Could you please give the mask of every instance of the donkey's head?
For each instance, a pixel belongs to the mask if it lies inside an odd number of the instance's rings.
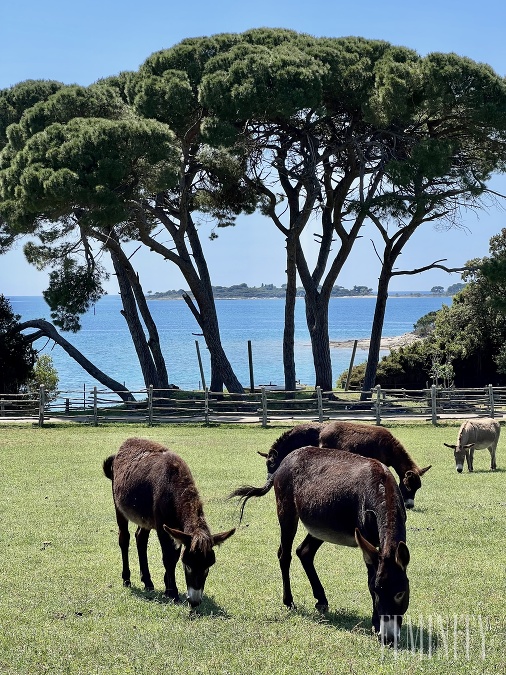
[[[469,467],[469,450],[475,445],[474,443],[466,444],[459,443],[458,445],[455,445],[444,443],[445,446],[453,450],[456,465],[456,469],[458,473],[462,473],[464,465],[464,461],[466,461]]]
[[[407,470],[399,485],[406,509],[410,509],[414,507],[414,500],[416,492],[421,488],[421,476],[425,474],[430,469],[432,465],[430,465],[422,469],[414,470]]]
[[[212,535],[205,532],[201,532],[191,535],[176,529],[170,528],[164,524],[163,528],[177,543],[183,547],[181,558],[185,574],[188,601],[192,607],[197,607],[202,601],[204,587],[210,568],[215,562],[215,555],[213,547],[222,543],[235,533],[235,528],[228,531]]]
[[[383,644],[398,644],[399,640],[403,616],[408,609],[409,601],[409,582],[406,572],[410,557],[408,547],[403,541],[399,542],[392,555],[384,555],[362,536],[357,527],[355,531],[355,539],[362,552],[368,571],[368,585],[373,601],[373,608],[372,623],[375,631]]]

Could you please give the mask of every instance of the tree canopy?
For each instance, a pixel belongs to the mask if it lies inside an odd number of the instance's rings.
[[[124,305],[124,313],[146,382],[164,389],[169,381],[157,329],[151,317],[133,261],[125,252],[125,244],[136,241],[180,268],[191,292],[183,296],[201,328],[211,356],[212,390],[243,391],[222,346],[209,269],[202,250],[198,225],[203,213],[220,227],[232,225],[238,214],[259,211],[270,218],[286,248],[286,299],[284,345],[285,387],[295,388],[294,313],[298,274],[304,288],[306,317],[312,345],[316,384],[328,391],[332,386],[327,310],[335,283],[356,241],[369,223],[379,234],[381,268],[365,388],[374,381],[390,278],[443,266],[441,257],[416,270],[397,269],[397,260],[417,228],[439,222],[458,227],[461,210],[481,207],[491,173],[504,169],[506,118],[506,83],[490,67],[456,55],[435,53],[422,57],[410,49],[363,38],[317,38],[287,30],[267,28],[187,40],[151,55],[137,71],[105,79],[87,88],[32,81],[0,92],[0,247],[7,248],[18,235],[31,234],[39,239],[25,248],[31,263],[54,270],[46,294],[58,326],[73,330],[79,327],[78,315],[102,293],[102,254],[110,255]],[[319,252],[312,268],[301,234],[315,221]],[[79,293],[66,292],[71,276],[81,289]]]
[[[0,394],[11,393],[17,393],[22,385],[26,383],[32,375],[35,358],[35,353],[30,344],[17,330],[19,324],[20,316],[14,313],[10,301],[0,294]]]

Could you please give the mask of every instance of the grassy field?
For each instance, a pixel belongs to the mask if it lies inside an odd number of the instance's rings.
[[[488,451],[476,452],[474,474],[456,474],[452,453],[442,443],[455,441],[458,425],[388,425],[421,466],[432,464],[408,519],[411,597],[399,651],[383,649],[370,632],[371,603],[365,566],[358,550],[325,544],[316,556],[316,566],[330,602],[330,612],[323,618],[316,612],[310,587],[296,555],[291,566],[296,611],[289,611],[281,603],[281,580],[276,556],[279,539],[273,492],[247,504],[244,521],[234,536],[217,550],[217,564],[211,569],[199,613],[168,603],[163,596],[163,571],[157,537],[152,535],[148,551],[155,592],[145,593],[140,585],[135,547],[131,546],[132,588],[122,588],[121,563],[110,483],[102,474],[101,463],[126,437],[137,435],[162,441],[188,461],[204,501],[207,519],[213,532],[238,525],[238,507],[225,496],[242,483],[264,484],[265,464],[255,451],[265,451],[285,428],[172,426],[154,428],[126,426],[87,427],[58,425],[41,429],[20,425],[0,425],[0,464],[2,479],[0,499],[0,674],[156,674],[160,673],[229,674],[452,673],[505,673],[506,641],[506,455],[504,439],[498,446],[498,472],[490,473]],[[177,570],[179,590],[186,589],[180,564]],[[302,527],[295,544],[303,538]]]

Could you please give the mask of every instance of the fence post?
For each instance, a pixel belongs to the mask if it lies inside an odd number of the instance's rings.
[[[488,388],[489,397],[490,413],[490,417],[494,419],[494,412],[495,414],[494,405],[494,398],[493,385],[489,383]]]
[[[38,425],[39,427],[43,427],[44,421],[44,413],[45,397],[45,393],[44,386],[40,384],[39,397],[39,418]]]
[[[97,427],[98,425],[98,415],[97,394],[97,388],[98,387],[94,386],[93,391],[93,418],[94,426]]]
[[[266,427],[267,425],[267,402],[266,391],[264,387],[262,387],[261,390],[262,413],[262,427]]]
[[[435,384],[434,383],[431,387],[431,403],[432,419],[432,423],[433,425],[437,425],[437,388]]]
[[[250,393],[254,393],[254,380],[253,363],[252,348],[252,344],[251,340],[248,340],[248,359],[249,363],[250,383]]]
[[[376,425],[380,426],[381,422],[381,385],[378,384],[376,387],[376,400],[375,404],[376,412]]]
[[[148,426],[152,427],[153,423],[153,385],[151,384],[148,389]]]
[[[209,392],[207,387],[205,387],[205,406],[204,410],[205,420],[205,425],[208,426],[209,424]]]
[[[316,389],[318,405],[318,410],[319,422],[323,422],[323,408],[322,395],[322,391],[320,386],[317,386]]]
[[[202,381],[202,385],[203,389],[206,389],[206,385],[202,361],[200,353],[199,344],[197,340],[195,340],[195,343],[198,360],[199,368]]]

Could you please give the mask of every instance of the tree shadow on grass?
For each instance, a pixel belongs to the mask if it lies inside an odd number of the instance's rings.
[[[182,602],[176,604],[173,600],[165,596],[163,592],[159,591],[149,591],[130,585],[129,589],[131,593],[139,599],[164,605],[173,605],[187,608],[189,612],[189,618],[193,619],[203,616],[225,619],[230,618],[226,611],[211,598],[208,596],[204,595],[202,602],[197,608],[191,608],[182,593],[179,597]]]

